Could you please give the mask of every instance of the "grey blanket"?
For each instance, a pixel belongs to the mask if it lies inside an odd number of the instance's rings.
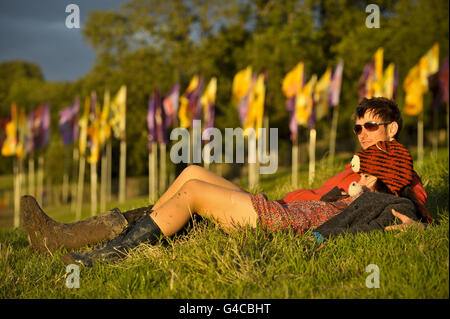
[[[400,213],[405,215],[416,221],[420,220],[417,217],[415,207],[411,200],[384,193],[365,192],[349,205],[343,212],[329,220],[314,230],[326,238],[346,233],[369,232],[375,230],[382,230],[387,226],[393,224],[395,217],[392,213],[392,208]]]

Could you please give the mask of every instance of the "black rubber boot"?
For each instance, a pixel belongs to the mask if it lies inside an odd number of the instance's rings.
[[[123,215],[127,221],[129,226],[132,226],[138,222],[146,213],[149,214],[152,210],[153,205],[149,205],[151,206],[137,208],[135,209],[124,212]]]
[[[102,261],[113,261],[125,256],[128,251],[133,248],[144,242],[154,243],[158,240],[162,233],[158,226],[148,214],[145,214],[134,226],[130,227],[117,237],[107,243],[104,247],[92,250],[85,253],[72,253],[63,257],[63,262],[67,263],[79,263],[91,267],[95,262]]]

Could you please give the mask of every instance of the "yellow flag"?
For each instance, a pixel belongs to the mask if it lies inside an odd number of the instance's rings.
[[[206,125],[212,121],[213,119],[211,118],[212,114],[210,114],[210,105],[215,105],[217,86],[217,81],[216,77],[212,77],[206,89],[200,100],[200,102],[203,108],[203,113],[204,125]]]
[[[256,135],[256,139],[258,136],[258,128],[262,128],[263,122],[264,109],[265,99],[265,79],[264,74],[260,74],[257,78],[255,85],[251,93],[251,98],[249,104],[249,112],[243,128],[244,132],[248,128],[254,128]]]
[[[287,73],[282,82],[282,90],[287,99],[291,98],[299,92],[301,91],[303,84],[304,65],[303,62],[299,62],[291,71]]]
[[[79,139],[79,149],[80,157],[83,157],[85,154],[87,142],[87,131],[88,123],[90,108],[90,97],[88,96],[87,95],[85,99],[84,110],[79,120],[79,130],[80,134]]]
[[[115,137],[119,139],[125,139],[126,121],[126,99],[127,89],[125,85],[122,85],[110,104],[110,109],[111,115],[109,124],[113,131]]]
[[[389,99],[393,99],[394,95],[394,83],[395,71],[395,67],[394,63],[390,63],[384,72],[383,79],[383,96]]]
[[[110,114],[110,95],[109,90],[105,90],[104,94],[103,105],[100,118],[99,139],[100,147],[110,138],[111,134],[111,128],[108,121]]]
[[[234,76],[232,86],[232,95],[234,102],[238,101],[247,95],[251,86],[252,74],[252,68],[253,67],[249,66],[245,69],[240,71]]]
[[[409,71],[407,76],[404,81],[403,85],[405,92],[405,106],[404,111],[406,115],[415,116],[422,112],[423,108],[423,94],[425,93],[426,89],[423,82],[423,70],[424,60],[420,59],[423,60],[417,64]]]
[[[11,107],[11,120],[7,123],[5,128],[6,132],[6,139],[5,139],[0,153],[4,156],[12,156],[17,155],[17,148],[18,138],[17,134],[18,126],[18,118],[17,114],[18,112],[16,103],[13,103]]]
[[[28,123],[26,116],[25,110],[21,107],[18,122],[18,141],[16,149],[16,154],[19,159],[23,158],[26,152],[26,147],[25,143],[26,135],[29,134],[29,130]]]
[[[297,121],[299,125],[306,126],[308,125],[308,120],[311,114],[314,101],[313,100],[313,94],[315,85],[317,81],[317,76],[314,74],[302,90],[301,93],[297,94],[296,101],[296,109]]]
[[[328,67],[327,69],[320,79],[317,82],[314,89],[314,102],[316,106],[316,113],[315,115],[317,121],[321,119],[328,114],[328,96],[332,70]]]
[[[190,128],[193,116],[192,112],[189,107],[189,100],[187,96],[187,94],[191,93],[192,92],[198,87],[199,81],[199,76],[195,75],[191,80],[185,92],[180,98],[180,106],[178,111],[178,115],[180,123],[180,127],[186,128]]]
[[[373,88],[373,96],[375,97],[382,96],[383,94],[383,60],[384,50],[383,48],[379,48],[375,53],[373,57],[374,63],[374,71]]]
[[[87,134],[90,138],[91,143],[89,156],[86,160],[90,163],[97,163],[99,158],[99,147],[100,149],[99,141],[100,143],[99,137],[99,133],[101,118],[101,114],[99,108],[100,107],[97,107],[95,119],[93,121],[89,126],[87,130]]]
[[[435,73],[439,71],[439,44],[435,43],[431,49],[426,53],[425,57],[427,62],[426,65],[427,71],[427,75],[430,75]]]

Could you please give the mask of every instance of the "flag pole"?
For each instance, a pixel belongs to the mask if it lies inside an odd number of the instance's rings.
[[[106,202],[111,202],[112,192],[112,150],[111,139],[109,139],[106,148],[107,166],[106,171],[107,169],[106,186],[107,190],[106,192],[107,196],[106,198]]]
[[[151,150],[149,154],[149,202],[151,203],[156,199],[157,187],[157,165],[156,161],[157,153],[157,143],[153,142],[152,142],[151,146]]]
[[[72,194],[71,201],[71,211],[74,212],[76,211],[77,195],[77,189],[76,178],[79,158],[78,154],[78,148],[73,143],[73,152],[72,171],[73,169],[72,176],[72,187],[71,196]]]
[[[298,174],[299,154],[298,137],[298,133],[294,139],[292,143],[292,168],[291,179],[292,185],[294,188],[298,188]]]
[[[421,112],[418,117],[418,166],[421,167],[423,163],[423,151],[424,153],[423,146],[423,141],[424,143],[423,136],[423,112]]]
[[[125,201],[125,194],[126,174],[126,142],[125,138],[122,138],[120,144],[120,173],[119,194],[119,202],[122,203]]]
[[[93,161],[93,162],[90,163],[90,170],[91,176],[90,180],[91,194],[91,216],[95,216],[97,213],[97,163]]]
[[[309,153],[309,185],[312,185],[315,175],[315,158],[316,138],[316,132],[315,128],[314,128],[310,130]]]
[[[30,195],[35,196],[36,196],[35,191],[35,173],[34,153],[30,153],[28,160],[28,191]]]
[[[14,194],[14,213],[13,222],[14,228],[18,228],[19,227],[20,219],[20,189],[19,164],[20,159],[16,156],[13,161],[13,166]]]
[[[329,167],[334,163],[335,151],[336,140],[337,128],[339,111],[339,107],[337,104],[333,109],[333,113],[331,130],[330,137],[330,145],[329,162],[328,160]]]
[[[166,165],[166,144],[164,143],[159,143],[160,149],[160,171],[159,190],[162,195],[166,189],[166,182],[167,178]]]
[[[37,192],[36,197],[38,202],[41,203],[42,203],[43,197],[43,188],[44,172],[43,174],[44,166],[44,159],[42,154],[41,153],[38,157],[38,167],[37,186]]]
[[[447,147],[448,151],[450,149],[449,144],[450,144],[449,131],[450,127],[449,118],[449,103],[447,103],[446,106],[447,116],[446,116],[447,132]]]
[[[102,153],[101,160],[101,175],[100,196],[100,212],[104,212],[106,208],[106,204],[107,190],[106,191],[107,185],[107,157],[105,153],[105,148]]]
[[[84,183],[85,163],[85,159],[84,155],[82,155],[79,160],[78,182],[77,195],[76,217],[77,222],[81,217],[82,204],[83,200],[83,189]]]
[[[437,159],[438,151],[438,146],[439,138],[438,133],[439,135],[438,124],[438,115],[437,108],[435,107],[433,107],[433,129],[434,133],[433,140],[433,150],[432,154],[435,159]]]

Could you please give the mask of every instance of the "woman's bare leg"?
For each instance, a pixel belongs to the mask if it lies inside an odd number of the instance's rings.
[[[194,213],[194,212],[202,216],[215,219],[225,231],[229,231],[237,225],[256,227],[257,221],[257,214],[253,208],[251,201],[250,194],[197,180],[189,180],[168,200],[159,207],[155,209],[151,215],[152,218],[159,227],[164,235],[169,236],[176,233],[184,227]]]
[[[174,195],[184,184],[190,180],[199,180],[225,188],[232,190],[238,191],[242,192],[242,189],[238,186],[216,174],[200,166],[195,165],[191,165],[186,167],[165,192],[154,205],[153,208],[155,210],[157,209]]]

